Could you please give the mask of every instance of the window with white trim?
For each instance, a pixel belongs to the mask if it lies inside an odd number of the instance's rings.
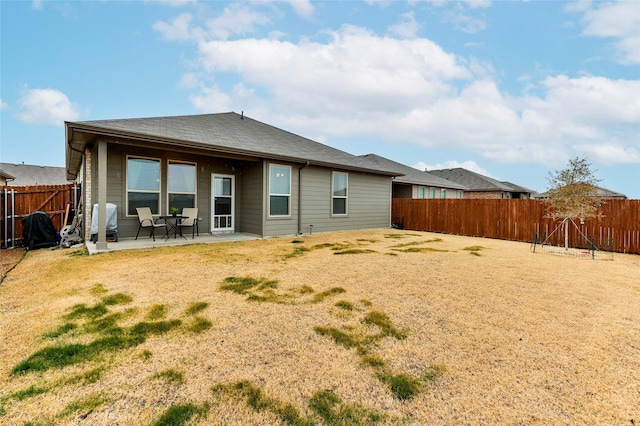
[[[422,199],[426,198],[425,197],[425,187],[421,186],[419,186],[418,189],[417,198]]]
[[[291,183],[291,167],[282,165],[271,164],[269,166],[269,216],[290,216]]]
[[[444,188],[440,190],[440,198],[446,198],[446,188],[445,190]]]
[[[127,215],[137,215],[136,208],[143,207],[150,207],[152,214],[160,214],[160,159],[136,157],[127,157]]]
[[[429,188],[429,198],[431,199],[435,199],[435,188]]]
[[[189,208],[196,207],[196,172],[197,168],[195,163],[189,163],[173,161],[168,161],[168,172],[167,185],[168,213],[174,208],[181,212],[183,208]]]
[[[463,197],[463,191],[459,190],[457,190],[457,197],[458,199],[462,199]]]
[[[332,172],[332,215],[346,215],[347,213],[348,182],[348,174],[341,172]]]

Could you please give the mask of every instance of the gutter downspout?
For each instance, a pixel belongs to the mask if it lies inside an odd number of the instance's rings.
[[[302,235],[302,180],[301,178],[302,174],[302,170],[310,164],[308,160],[307,162],[298,169],[298,235]]]

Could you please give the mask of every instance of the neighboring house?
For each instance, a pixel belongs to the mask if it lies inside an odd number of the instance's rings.
[[[374,154],[361,155],[381,168],[397,171],[404,175],[393,178],[393,189],[392,198],[463,198],[463,192],[469,189],[465,186],[440,177],[425,171],[422,171]]]
[[[0,186],[6,186],[8,183],[9,182],[15,179],[16,178],[12,175],[6,172],[0,168]]]
[[[378,167],[367,160],[277,128],[236,113],[230,113],[74,122],[66,122],[66,169],[68,178],[82,181],[84,205],[98,204],[98,218],[106,216],[106,203],[117,205],[118,233],[119,238],[135,237],[138,226],[136,207],[150,207],[154,216],[169,214],[171,208],[197,207],[200,232],[224,233],[239,232],[265,236],[291,235],[312,230],[321,232],[384,227],[390,227],[391,178],[401,173]],[[106,249],[106,232],[99,225],[98,250]],[[89,224],[91,209],[86,209],[86,220]]]
[[[2,185],[19,186],[54,185],[64,185],[69,183],[66,177],[66,169],[63,167],[57,167],[33,165],[6,163],[0,163],[0,171],[10,177],[4,179],[4,183],[1,179]]]
[[[501,181],[461,168],[429,170],[430,173],[440,177],[465,186],[469,189],[464,192],[463,198],[468,199],[529,199],[534,191],[514,184],[509,182]]]
[[[629,198],[625,195],[608,189],[603,187],[595,186],[595,193],[590,196],[594,198],[607,199],[618,199],[625,200]],[[533,195],[532,198],[545,199],[549,198],[548,194],[547,192],[541,193]]]

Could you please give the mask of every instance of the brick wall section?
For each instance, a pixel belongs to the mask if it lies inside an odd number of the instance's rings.
[[[464,191],[463,194],[463,198],[466,199],[500,199],[500,192],[484,191]]]
[[[91,237],[92,203],[92,158],[90,149],[86,148],[84,157],[84,177],[83,182],[84,194],[84,198],[83,202],[84,206],[84,222],[83,226],[85,243],[90,241]]]

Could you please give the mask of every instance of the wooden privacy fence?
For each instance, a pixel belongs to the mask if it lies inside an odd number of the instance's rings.
[[[401,223],[404,229],[500,239],[525,242],[531,242],[536,232],[539,237],[538,243],[547,235],[552,234],[559,222],[546,217],[549,212],[549,205],[546,201],[513,199],[508,200],[462,199],[392,199],[392,214],[394,222]],[[578,227],[570,226],[569,233],[570,244],[574,244],[581,239],[580,233],[594,239],[596,246],[609,248],[616,252],[640,254],[640,200],[605,200],[598,209],[602,217],[585,219],[582,225],[578,219],[574,220]]]
[[[0,188],[0,244],[1,248],[14,247],[20,244],[22,239],[22,219],[35,211],[42,211],[48,213],[55,229],[59,232],[65,224],[65,217],[70,220],[75,206],[73,197],[77,201],[80,196],[80,185],[76,184],[61,185],[23,186],[5,186]]]

